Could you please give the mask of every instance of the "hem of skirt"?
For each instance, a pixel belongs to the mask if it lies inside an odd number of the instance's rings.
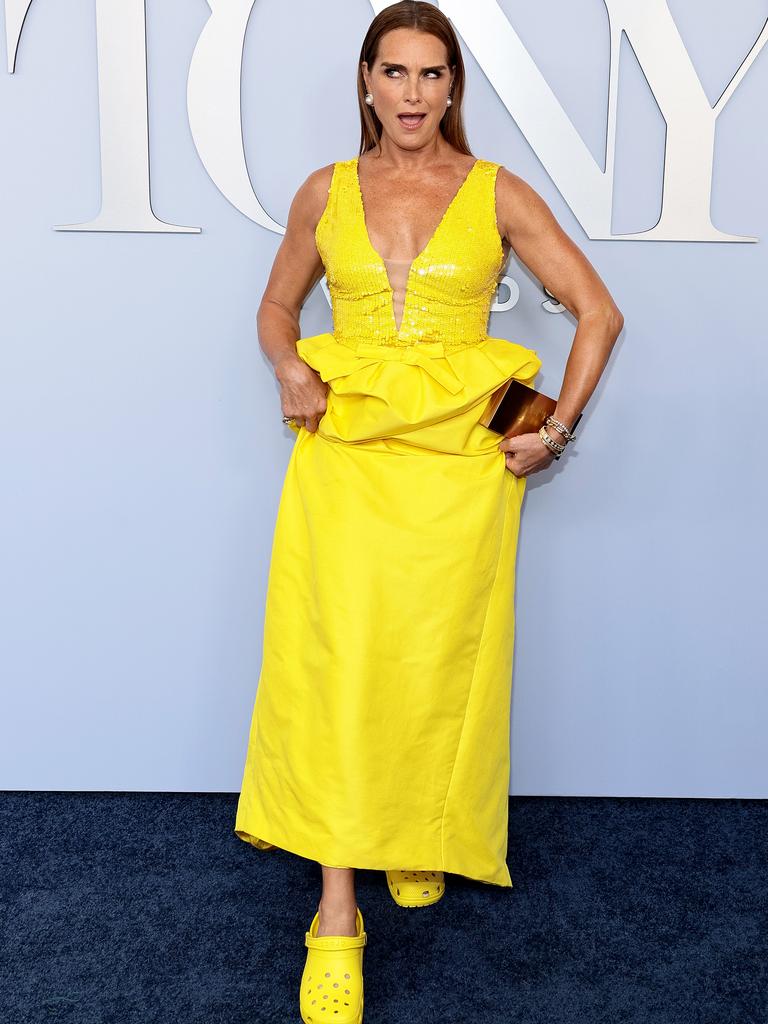
[[[410,864],[406,867],[402,864],[393,865],[378,861],[374,863],[365,857],[352,864],[338,864],[330,863],[329,859],[317,854],[317,851],[309,852],[294,846],[273,842],[255,835],[244,829],[235,827],[233,831],[237,837],[257,849],[262,850],[278,849],[306,859],[316,861],[320,860],[325,866],[344,869],[353,868],[364,870],[401,870],[405,869],[415,870],[442,871],[485,884],[510,889],[514,887],[512,880],[496,881],[446,863],[428,863]]]

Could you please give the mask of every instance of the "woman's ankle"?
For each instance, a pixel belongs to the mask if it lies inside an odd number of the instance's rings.
[[[322,895],[320,899],[318,908],[323,915],[336,917],[348,915],[355,916],[357,909],[357,905],[356,898],[354,894],[350,896],[333,894],[332,896]]]
[[[318,934],[357,935],[357,905],[355,900],[338,903],[327,903],[325,899],[321,898],[318,909],[319,913]]]

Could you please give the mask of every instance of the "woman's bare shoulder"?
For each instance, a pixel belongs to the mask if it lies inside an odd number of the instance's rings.
[[[497,198],[505,205],[518,211],[526,210],[530,212],[541,211],[542,205],[546,206],[545,202],[532,186],[520,176],[506,168],[503,164],[499,164],[499,170],[497,176]]]
[[[292,202],[289,217],[306,226],[315,226],[318,222],[327,203],[334,171],[336,164],[332,162],[313,171],[307,176],[297,190]]]
[[[523,178],[500,164],[496,179],[496,203],[497,221],[500,232],[510,241],[527,234],[532,235],[547,231],[558,233],[559,226],[550,208],[542,196]]]

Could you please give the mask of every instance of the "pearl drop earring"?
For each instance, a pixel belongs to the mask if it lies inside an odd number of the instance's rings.
[[[369,92],[365,94],[365,102],[370,105],[372,106],[374,101],[373,95]]]
[[[446,102],[446,105],[449,106],[452,104],[452,100],[450,96],[451,95],[449,95]]]

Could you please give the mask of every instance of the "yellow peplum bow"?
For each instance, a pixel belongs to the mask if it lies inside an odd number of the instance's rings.
[[[356,355],[383,359],[400,360],[407,363],[419,365],[447,390],[452,394],[460,392],[465,385],[448,362],[442,363],[435,361],[446,357],[444,344],[438,340],[433,342],[419,342],[405,346],[398,346],[363,342],[356,345],[353,350]]]

